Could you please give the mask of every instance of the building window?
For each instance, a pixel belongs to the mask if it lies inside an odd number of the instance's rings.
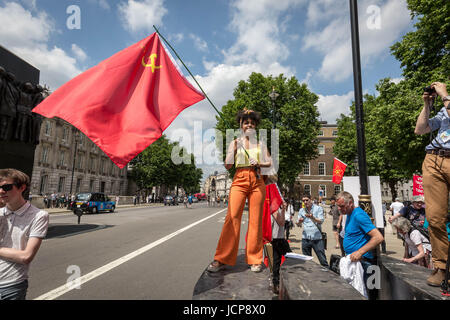
[[[45,124],[45,134],[46,136],[50,136],[51,134],[51,125],[50,121],[46,121]]]
[[[76,193],[79,193],[81,190],[81,184],[82,180],[81,178],[77,178],[76,187]]]
[[[305,175],[310,175],[310,164],[309,162],[304,166],[303,173]]]
[[[336,185],[335,187],[334,185],[334,194],[336,195],[340,193],[341,191],[341,187],[340,185]]]
[[[79,145],[82,146],[83,146],[84,141],[84,137],[83,134],[80,133],[79,136]]]
[[[311,185],[307,184],[305,184],[304,187],[304,195],[311,195]]]
[[[61,177],[59,178],[58,189],[58,193],[64,192],[65,190],[65,177]]]
[[[102,180],[101,185],[100,192],[104,193],[105,191],[105,182],[103,181]]]
[[[95,190],[94,189],[94,185],[95,181],[94,180],[90,180],[90,185],[89,190],[90,192],[94,192]]]
[[[112,194],[116,193],[114,191],[115,184],[114,181],[111,181],[110,193]]]
[[[320,130],[318,136],[324,136],[324,131],[322,130]]]
[[[45,194],[46,192],[46,188],[47,190],[46,185],[47,187],[48,176],[46,175],[42,175],[44,176],[41,176],[40,182],[40,186],[39,190],[40,194]]]
[[[332,136],[334,137],[338,136],[338,131],[337,130],[333,130],[332,132]]]
[[[318,167],[318,174],[322,176],[326,175],[326,169],[325,162],[319,162]]]
[[[65,153],[66,155],[65,151],[62,151],[61,149],[60,154],[59,165],[62,166],[66,165],[65,164]]]
[[[43,147],[42,151],[42,155],[41,159],[42,163],[48,163],[48,158],[49,148],[47,147]]]
[[[76,168],[80,170],[83,168],[83,160],[82,155],[78,155],[77,159],[77,163]]]
[[[319,154],[321,155],[325,154],[325,146],[323,145],[319,145],[318,148]]]
[[[326,186],[324,185],[320,185],[319,188],[319,196],[323,196],[321,197],[326,198],[327,196],[326,190]]]
[[[67,127],[63,127],[63,130],[62,141],[67,141],[68,137],[68,135],[69,131]]]
[[[102,160],[104,159],[99,159],[99,170],[100,174],[103,174],[104,170],[104,162]]]

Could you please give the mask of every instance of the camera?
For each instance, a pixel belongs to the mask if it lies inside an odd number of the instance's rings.
[[[426,92],[430,94],[436,93],[435,89],[430,86],[428,86],[423,89],[425,93]]]

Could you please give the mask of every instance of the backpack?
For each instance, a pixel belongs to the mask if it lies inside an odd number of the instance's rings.
[[[422,226],[417,223],[411,222],[411,225],[413,229],[418,230],[430,243],[430,237],[428,229],[423,227],[423,224]]]

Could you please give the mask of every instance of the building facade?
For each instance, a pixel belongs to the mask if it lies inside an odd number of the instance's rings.
[[[228,172],[218,173],[217,172],[213,175],[211,175],[206,179],[202,189],[203,189],[207,196],[216,198],[219,197],[221,198],[228,197],[230,188],[233,181],[229,177]]]
[[[299,188],[301,195],[310,194],[312,198],[317,198],[328,199],[343,190],[342,187],[342,182],[339,186],[332,182],[334,158],[333,148],[338,134],[338,127],[334,124],[327,124],[327,122],[322,122],[322,124],[318,138],[319,140],[318,150],[319,156],[315,159],[308,162],[305,166],[302,174],[300,174],[296,180],[300,188]]]
[[[77,129],[65,121],[57,118],[50,119],[44,118],[41,125],[40,142],[36,148],[31,183],[31,194],[36,195],[48,195],[54,193],[67,195],[82,192],[104,192],[110,195],[127,195],[127,167],[120,169],[89,139]]]

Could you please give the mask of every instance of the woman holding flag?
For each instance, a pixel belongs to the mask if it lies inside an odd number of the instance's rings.
[[[230,143],[225,161],[225,167],[228,171],[235,164],[236,170],[230,190],[227,216],[218,242],[214,260],[206,269],[211,272],[216,272],[222,269],[227,265],[235,265],[237,256],[239,241],[242,214],[247,198],[249,209],[248,234],[246,250],[247,263],[251,266],[251,271],[260,272],[262,267],[263,247],[262,226],[263,208],[266,190],[264,181],[261,175],[260,168],[269,168],[272,164],[271,158],[266,146],[257,142],[256,127],[260,121],[260,113],[245,109],[238,112],[236,119],[240,126],[241,135]]]

